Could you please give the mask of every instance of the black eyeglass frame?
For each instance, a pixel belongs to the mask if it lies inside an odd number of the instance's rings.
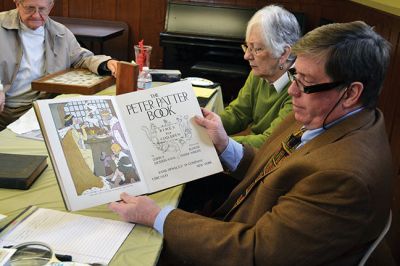
[[[291,82],[295,81],[297,86],[301,89],[301,91],[307,94],[308,94],[325,91],[333,89],[341,85],[344,85],[345,83],[344,81],[340,81],[325,83],[317,84],[308,86],[304,86],[296,77],[296,70],[295,68],[291,68],[289,69],[288,70],[288,75],[289,79]]]

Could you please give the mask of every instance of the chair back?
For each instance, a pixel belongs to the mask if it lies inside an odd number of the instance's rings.
[[[390,209],[388,219],[382,231],[378,237],[370,246],[367,250],[366,252],[359,263],[358,266],[364,266],[366,262],[372,253],[378,245],[382,240],[389,230],[389,229],[391,225],[392,217],[392,213]]]

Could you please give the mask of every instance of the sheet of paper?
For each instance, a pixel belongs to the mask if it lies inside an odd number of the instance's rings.
[[[0,221],[7,217],[6,215],[0,214]]]
[[[87,263],[97,263],[108,264],[123,242],[133,228],[134,224],[106,219],[86,216],[42,208],[39,208],[0,239],[0,246],[13,245],[30,241],[38,241],[46,243],[57,253],[67,255],[71,255],[74,262]]]
[[[15,133],[20,134],[29,132],[33,130],[40,130],[40,127],[38,122],[33,108],[31,108],[31,109],[14,122],[8,125],[7,127]]]
[[[25,133],[17,134],[17,137],[20,137],[30,139],[43,141],[44,140],[42,135],[41,130],[33,130]]]
[[[212,88],[207,88],[197,87],[193,86],[193,89],[195,93],[196,97],[201,97],[208,98],[217,90]]]
[[[15,252],[16,250],[17,249],[6,248],[8,249],[4,248],[0,248],[0,265],[5,265],[5,264]]]

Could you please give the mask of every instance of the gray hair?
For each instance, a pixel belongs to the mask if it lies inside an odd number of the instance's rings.
[[[264,43],[271,51],[272,55],[277,58],[283,54],[286,47],[292,47],[297,42],[301,35],[300,27],[296,18],[292,13],[281,7],[276,5],[268,5],[256,12],[247,24],[246,35],[246,39],[248,39],[252,28],[255,26],[261,26]],[[292,55],[290,55],[288,60],[292,61],[296,58]]]
[[[292,50],[296,55],[302,55],[311,56],[319,58],[325,58],[325,72],[333,81],[343,81],[350,85],[353,82],[361,82],[364,87],[361,97],[361,101],[364,106],[368,108],[373,108],[376,106],[380,92],[390,60],[390,43],[374,31],[372,27],[361,21],[356,21],[348,23],[337,23],[325,25],[315,29],[308,33],[298,42],[294,46]]]

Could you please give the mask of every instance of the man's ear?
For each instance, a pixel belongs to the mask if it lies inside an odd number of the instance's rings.
[[[50,12],[54,6],[54,1],[52,1],[52,3],[50,5]]]
[[[364,87],[362,83],[360,82],[352,82],[347,88],[343,97],[344,101],[343,102],[343,106],[346,108],[351,108],[357,105],[360,105],[361,103],[361,95],[364,89]]]

